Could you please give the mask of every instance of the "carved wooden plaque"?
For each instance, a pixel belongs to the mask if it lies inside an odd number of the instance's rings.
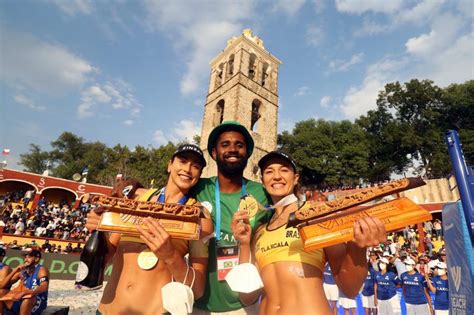
[[[146,230],[147,229],[142,220],[147,217],[158,219],[164,228],[172,237],[191,240],[195,240],[199,239],[201,227],[200,226],[200,217],[203,212],[202,206],[194,205],[185,205],[134,200],[123,198],[118,198],[100,195],[89,195],[87,200],[93,205],[108,209],[102,215],[98,226],[98,230],[110,232],[118,232],[123,234],[136,236],[140,235],[137,229],[138,225]]]
[[[99,223],[98,230],[110,232],[117,232],[128,235],[139,236],[140,234],[137,229],[137,224],[145,230],[148,228],[142,224],[144,217],[127,214],[126,215],[115,212],[104,212]],[[164,228],[172,237],[177,238],[191,240],[198,240],[200,235],[200,225],[196,222],[192,222],[169,219],[160,219],[160,223]]]
[[[432,219],[431,214],[425,209],[421,207],[407,198],[402,198],[383,203],[348,214],[344,214],[343,211],[339,213],[312,221],[309,225],[301,224],[298,228],[306,251],[310,251],[353,240],[353,226],[354,222],[363,217],[371,216],[379,218],[384,224],[387,232],[396,230],[412,224],[424,222]],[[349,208],[346,212],[350,212]]]

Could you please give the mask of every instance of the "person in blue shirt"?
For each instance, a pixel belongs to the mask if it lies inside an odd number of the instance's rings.
[[[384,257],[380,259],[378,266],[380,271],[376,273],[375,278],[374,288],[375,302],[377,307],[377,311],[378,315],[400,315],[401,313],[400,302],[396,290],[398,286],[399,288],[401,282],[396,273],[388,271],[389,261]]]
[[[415,270],[415,261],[408,257],[404,262],[406,267],[407,272],[404,272],[401,276],[401,281],[406,304],[407,315],[423,315],[432,313],[433,309],[432,308],[431,299],[428,290],[426,280],[420,273]]]
[[[337,302],[339,298],[339,290],[336,284],[335,280],[328,262],[326,262],[324,271],[323,276],[323,288],[331,309],[334,315],[336,315],[338,311],[337,308]]]
[[[26,314],[39,315],[45,310],[47,306],[49,283],[49,270],[45,267],[39,264],[41,257],[41,251],[34,249],[26,253],[24,261],[24,264],[18,266],[3,280],[5,283],[12,284],[20,280],[20,291],[16,288],[9,291],[10,298],[2,302],[2,308],[5,307],[17,314]]]
[[[438,262],[435,268],[435,276],[430,280],[428,276],[426,276],[427,284],[431,292],[435,293],[435,299],[434,303],[435,315],[449,315],[449,292],[447,270],[447,265],[443,262]]]
[[[362,304],[364,308],[366,315],[376,314],[376,308],[374,298],[374,286],[375,274],[376,272],[370,262],[368,262],[368,272],[361,292],[361,296]],[[376,252],[371,252],[368,256],[377,256]]]

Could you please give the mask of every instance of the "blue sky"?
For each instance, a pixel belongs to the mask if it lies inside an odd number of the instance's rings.
[[[217,1],[47,0],[2,0],[0,6],[0,148],[10,148],[10,155],[5,157],[10,167],[18,168],[19,154],[27,152],[30,143],[39,144],[43,150],[51,150],[49,143],[65,131],[70,131],[89,141],[100,141],[112,146],[119,143],[133,147],[137,145],[156,147],[169,141],[189,140],[200,131],[210,72],[209,61],[225,48],[227,40],[248,28],[263,40],[267,50],[282,61],[279,74],[279,131],[291,130],[295,123],[303,119],[320,118],[331,120],[354,119],[374,108],[377,94],[387,82],[399,81],[404,82],[412,78],[430,79],[442,87],[474,78],[473,1],[351,0]]]

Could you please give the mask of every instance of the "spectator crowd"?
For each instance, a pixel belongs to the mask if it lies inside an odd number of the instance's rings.
[[[83,242],[87,239],[88,231],[85,227],[86,217],[90,207],[89,203],[84,203],[75,209],[68,202],[64,200],[58,203],[49,202],[43,196],[33,210],[28,208],[29,199],[27,193],[11,192],[0,197],[3,205],[0,209],[0,226],[3,226],[3,233],[24,236],[76,241]]]
[[[424,223],[424,231],[428,237],[425,238],[425,251],[419,251],[419,234],[414,227],[409,227],[398,233],[389,233],[386,242],[377,247],[369,248],[367,252],[367,256],[369,271],[364,285],[361,289],[359,296],[367,314],[402,314],[402,309],[406,310],[406,314],[434,314],[447,314],[449,305],[448,299],[449,293],[447,282],[447,262],[442,231],[434,232],[428,229],[439,223],[441,227],[441,221],[435,220]],[[344,309],[344,314],[356,314],[356,299],[349,299],[339,292],[331,273],[329,265],[327,265],[324,274],[324,287],[327,298],[336,315],[338,307]],[[431,237],[429,232],[433,232],[435,236]]]

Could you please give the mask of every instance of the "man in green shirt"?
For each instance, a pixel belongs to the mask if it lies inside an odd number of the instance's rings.
[[[238,263],[237,244],[232,233],[231,224],[233,215],[239,208],[242,197],[248,194],[256,200],[260,205],[267,205],[269,200],[261,184],[244,178],[243,173],[249,158],[253,152],[254,144],[252,137],[246,128],[237,122],[227,121],[217,126],[210,134],[208,140],[208,152],[217,163],[218,171],[217,177],[202,179],[195,188],[196,197],[198,201],[210,211],[214,226],[215,236],[209,242],[209,257],[205,291],[203,297],[196,301],[193,314],[207,314],[224,312],[228,314],[258,314],[256,305],[246,306],[240,302],[238,292],[233,292],[224,279],[227,272]],[[269,211],[257,211],[251,221],[253,230],[261,223],[269,218]]]

